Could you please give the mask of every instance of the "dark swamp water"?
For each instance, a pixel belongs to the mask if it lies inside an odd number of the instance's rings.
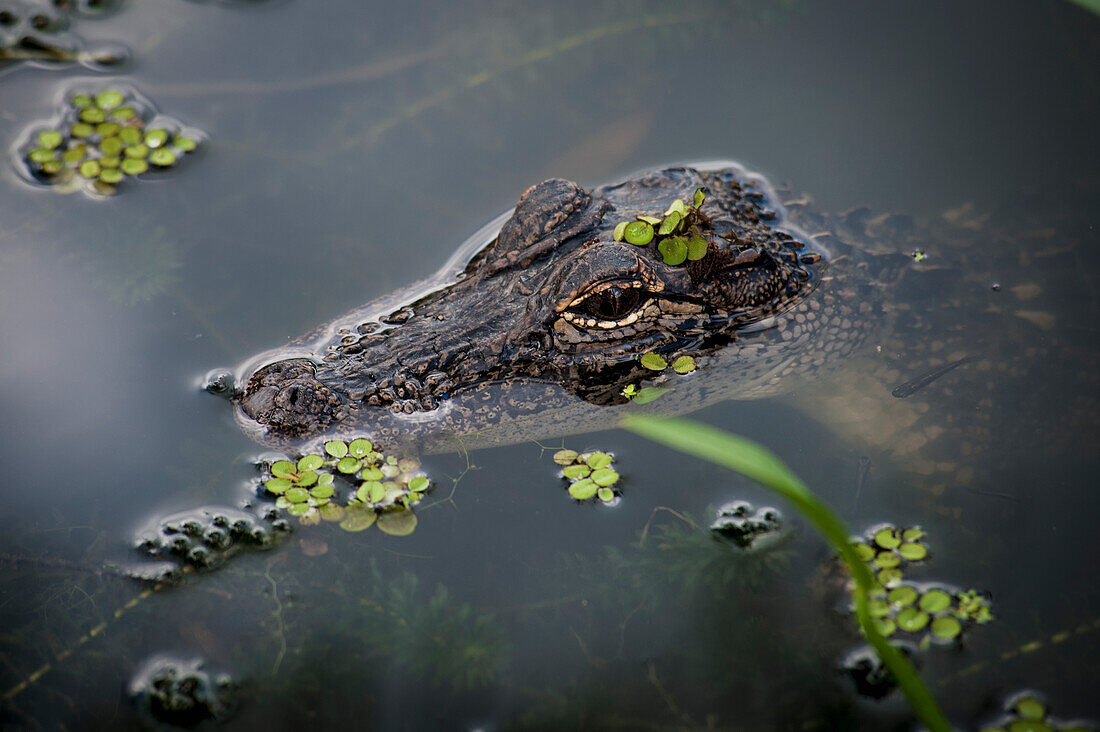
[[[7,155],[0,183],[0,727],[127,730],[159,724],[130,693],[165,660],[202,663],[212,689],[229,676],[217,722],[244,729],[342,725],[378,729],[829,729],[906,729],[914,722],[899,694],[873,700],[838,669],[861,640],[843,604],[828,548],[791,509],[748,480],[617,430],[421,458],[433,485],[411,536],[298,524],[263,551],[242,550],[217,568],[160,588],[125,575],[143,562],[134,541],[162,519],[206,507],[272,509],[256,492],[261,449],[238,429],[229,404],[200,390],[205,375],[277,346],[360,304],[430,274],[531,184],[556,175],[594,186],[669,162],[731,158],[812,196],[819,211],[906,212],[921,221],[950,219],[981,242],[1015,231],[1001,255],[934,242],[904,295],[917,310],[937,297],[937,260],[966,269],[974,285],[927,325],[966,344],[970,328],[999,328],[1000,364],[1019,371],[1010,389],[985,402],[979,362],[944,375],[904,402],[860,392],[877,368],[875,347],[841,371],[778,398],[713,404],[692,416],[767,444],[858,532],[883,522],[924,528],[932,554],[905,577],[985,593],[996,619],[967,627],[961,641],[913,650],[923,677],[955,724],[975,730],[998,715],[1007,696],[1024,688],[1044,694],[1054,717],[1098,719],[1100,593],[1097,589],[1095,359],[1100,18],[1068,2],[870,4],[857,2],[430,4],[122,1],[102,15],[72,15],[67,32],[90,47],[124,44],[131,60],[115,68],[10,62],[0,69],[0,138]],[[52,117],[73,86],[132,88],[205,138],[172,170],[129,182],[105,201],[28,184],[12,165],[27,126]],[[954,482],[921,481],[894,403],[984,420],[979,445],[943,458]],[[790,531],[776,549],[746,555],[707,534],[716,507],[736,499],[780,507]],[[616,506],[571,501],[550,454],[561,447],[612,451],[624,488]],[[897,368],[892,387],[921,373]]]

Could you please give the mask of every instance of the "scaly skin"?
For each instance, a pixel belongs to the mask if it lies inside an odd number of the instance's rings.
[[[401,296],[387,298],[385,306],[367,305],[262,360],[241,379],[244,387],[235,397],[242,423],[263,443],[279,445],[332,435],[369,434],[386,444],[415,442],[424,450],[459,440],[468,446],[492,445],[612,426],[626,401],[622,387],[654,378],[637,360],[645,352],[659,352],[670,362],[680,354],[696,357],[700,371],[668,380],[676,396],[661,398],[660,411],[685,412],[721,399],[761,397],[789,388],[798,377],[847,356],[863,339],[877,309],[876,298],[858,295],[873,273],[840,241],[823,247],[790,223],[767,183],[735,166],[702,172],[688,167],[655,171],[590,191],[564,180],[550,180],[528,189],[496,238],[476,253],[453,282],[403,304]],[[701,209],[711,249],[702,261],[666,266],[653,241],[643,248],[613,239],[615,225],[642,215],[661,215],[676,197],[689,202],[700,186],[708,195]],[[839,266],[828,263],[843,252]]]

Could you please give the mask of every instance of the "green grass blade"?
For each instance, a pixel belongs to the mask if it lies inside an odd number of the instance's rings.
[[[1100,16],[1100,0],[1069,0],[1072,2]]]
[[[859,559],[849,541],[850,534],[843,522],[822,502],[771,452],[757,443],[690,420],[639,415],[624,418],[623,424],[625,428],[654,441],[734,470],[774,490],[794,505],[797,510],[811,522],[841,556],[855,582],[856,616],[866,638],[893,674],[917,717],[933,732],[949,732],[952,728],[914,668],[900,651],[888,642],[875,628],[868,608],[868,596],[875,583],[865,563]]]

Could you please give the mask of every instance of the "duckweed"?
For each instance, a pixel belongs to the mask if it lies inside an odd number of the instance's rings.
[[[616,241],[624,241],[639,246],[647,246],[656,239],[657,249],[666,265],[678,266],[687,261],[703,260],[711,246],[710,240],[701,232],[710,230],[710,219],[699,210],[706,198],[705,189],[699,188],[694,193],[690,207],[680,199],[675,199],[661,216],[637,215],[636,220],[619,222],[614,229],[613,236]]]
[[[262,467],[272,476],[263,483],[267,493],[275,497],[275,507],[299,517],[303,524],[316,524],[322,521],[337,522],[348,531],[362,531],[377,522],[382,530],[393,535],[405,535],[415,529],[416,521],[411,515],[411,507],[422,500],[432,483],[420,471],[420,461],[411,458],[399,459],[375,451],[370,440],[360,438],[350,441],[334,440],[324,443],[323,454],[304,454],[296,460],[276,460]],[[383,523],[382,514],[409,513],[409,516],[392,516]]]
[[[555,453],[553,457],[555,463],[561,466],[561,476],[568,481],[567,491],[571,497],[578,501],[588,501],[594,497],[604,504],[614,503],[619,497],[617,486],[620,480],[620,474],[610,466],[614,463],[614,456],[608,452],[596,451],[577,453],[576,451],[563,449]]]
[[[33,125],[23,136],[18,146],[21,171],[28,180],[51,186],[60,192],[80,190],[97,195],[112,195],[120,185],[149,171],[151,165],[159,169],[171,168],[179,163],[181,158],[197,148],[198,131],[184,129],[181,124],[169,118],[159,116],[152,104],[132,91],[110,88],[71,94],[52,122]]]

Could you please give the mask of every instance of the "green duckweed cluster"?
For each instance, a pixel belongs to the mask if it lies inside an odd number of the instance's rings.
[[[942,644],[957,642],[968,626],[987,623],[993,619],[988,599],[974,590],[962,591],[940,583],[917,583],[904,580],[904,570],[911,564],[924,561],[929,555],[925,532],[918,527],[901,528],[886,525],[873,528],[861,539],[853,542],[853,546],[860,558],[867,562],[879,585],[870,598],[869,609],[878,630],[884,637],[906,637],[917,640],[922,650],[934,642]]]
[[[616,503],[621,496],[620,475],[611,467],[615,459],[612,454],[598,451],[579,453],[573,450],[563,449],[553,454],[553,461],[561,466],[561,477],[568,481],[568,493],[574,499],[582,502],[596,499],[606,505]]]
[[[333,440],[324,443],[324,454],[306,454],[295,460],[278,460],[263,466],[266,476],[263,485],[266,492],[275,497],[275,505],[309,525],[325,521],[338,523],[346,531],[362,531],[377,523],[380,530],[391,535],[406,535],[415,530],[417,520],[411,508],[423,499],[432,484],[421,470],[419,461],[413,458],[398,459],[375,450],[370,440],[361,438],[349,441]]]
[[[1046,703],[1042,696],[1033,691],[1028,690],[1011,695],[1005,702],[1004,713],[996,720],[981,727],[981,732],[1095,732],[1097,727],[1094,723],[1077,720],[1065,721],[1051,717]]]
[[[635,221],[621,221],[614,229],[614,239],[638,246],[647,246],[654,242],[665,264],[676,266],[688,261],[702,260],[713,247],[711,241],[701,232],[709,228],[709,219],[699,211],[706,198],[705,189],[697,188],[690,206],[681,199],[675,199],[661,217],[638,215]]]
[[[49,185],[61,192],[80,190],[105,196],[114,194],[124,181],[136,179],[152,170],[161,170],[173,167],[198,146],[201,135],[197,130],[186,128],[176,121],[157,114],[153,105],[135,93],[110,88],[97,91],[79,91],[68,96],[57,118],[48,125],[35,125],[25,134],[19,153],[26,175],[35,181]]]
[[[623,396],[637,404],[645,404],[653,401],[669,390],[659,386],[640,387],[636,384],[632,383],[624,387],[621,392]],[[646,352],[639,357],[640,364],[649,371],[659,373],[666,372],[670,367],[668,361],[662,356],[655,352]],[[686,375],[696,370],[697,366],[693,357],[684,355],[676,358],[671,362],[671,370],[679,375]]]

